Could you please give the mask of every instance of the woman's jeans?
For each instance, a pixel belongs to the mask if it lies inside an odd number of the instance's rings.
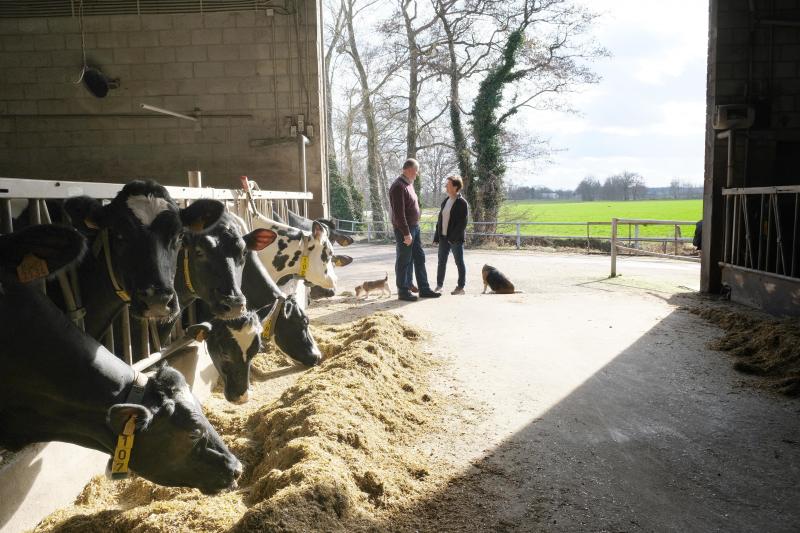
[[[463,258],[463,243],[455,243],[451,244],[444,236],[440,236],[438,251],[437,287],[442,287],[444,282],[448,257],[450,252],[452,252],[458,272],[458,281],[457,288],[465,288],[465,282],[466,270]]]

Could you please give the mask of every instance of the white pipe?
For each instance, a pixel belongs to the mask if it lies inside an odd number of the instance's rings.
[[[143,109],[155,112],[172,116],[183,119],[192,121],[197,122],[198,120],[197,118],[161,108],[147,104],[142,103],[140,106]]]

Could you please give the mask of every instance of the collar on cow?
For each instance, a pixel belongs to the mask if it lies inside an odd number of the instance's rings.
[[[129,466],[134,440],[134,436],[136,424],[136,415],[132,415],[127,421],[123,429],[122,434],[118,435],[118,439],[111,462],[111,479],[117,479],[127,478],[129,471]],[[126,399],[126,403],[139,404],[142,402],[148,379],[146,376],[138,371],[135,371],[134,378]]]
[[[275,323],[280,315],[284,306],[286,301],[286,296],[281,294],[275,301],[272,308],[262,323],[263,330],[262,335],[266,337],[270,342],[274,339],[275,333]]]
[[[188,249],[184,247],[183,250],[183,271],[185,283],[187,288],[193,296],[196,294],[191,281],[189,263],[189,254]]]
[[[111,282],[118,297],[125,303],[130,303],[131,299],[128,293],[117,280],[115,275],[110,252],[110,247],[108,233],[108,229],[102,229],[92,245],[93,256],[97,257],[102,249],[104,253],[106,268]]]
[[[306,274],[308,270],[309,264],[309,244],[311,240],[311,237],[308,237],[304,234],[302,238],[303,245],[303,249],[302,254],[300,258],[300,268],[299,277],[305,279]]]

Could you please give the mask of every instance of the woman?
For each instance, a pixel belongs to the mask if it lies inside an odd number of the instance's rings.
[[[452,176],[447,178],[446,183],[447,198],[442,202],[435,233],[434,243],[438,243],[438,263],[436,292],[440,292],[443,286],[449,253],[452,251],[458,272],[458,285],[450,294],[457,295],[464,293],[466,271],[463,257],[463,249],[469,209],[466,201],[462,196],[460,192],[463,186],[463,182],[461,176]]]

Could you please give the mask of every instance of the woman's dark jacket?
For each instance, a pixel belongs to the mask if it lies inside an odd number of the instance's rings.
[[[465,240],[465,234],[467,225],[469,210],[468,204],[461,194],[458,194],[451,208],[446,235],[448,242],[453,243],[463,243]],[[442,213],[448,199],[449,198],[445,198],[441,205],[436,227],[433,243],[438,243],[442,232]]]

